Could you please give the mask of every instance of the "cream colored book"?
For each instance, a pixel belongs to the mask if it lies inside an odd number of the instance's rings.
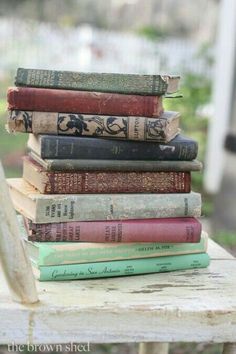
[[[201,214],[201,194],[193,192],[189,193],[163,194],[148,194],[144,193],[130,194],[91,194],[83,195],[73,194],[69,195],[65,194],[57,195],[43,195],[21,178],[13,178],[7,180],[12,200],[17,211],[36,223],[47,223],[72,221],[115,220],[157,218],[180,217],[199,217]]]

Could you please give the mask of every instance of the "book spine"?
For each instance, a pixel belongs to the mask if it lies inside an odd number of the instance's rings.
[[[8,89],[8,110],[15,110],[47,112],[56,112],[88,114],[124,116],[134,116],[159,117],[163,111],[162,102],[162,97],[154,96],[149,96],[127,95],[112,93],[104,93],[80,91],[62,90],[20,87],[19,87]]]
[[[185,217],[187,218],[157,219],[125,220],[103,221],[55,223],[43,224],[35,224],[30,221],[26,221],[26,225],[28,230],[28,239],[31,241],[46,242],[102,242],[106,243],[131,242],[148,242],[171,243],[194,243],[199,242],[201,233],[201,224],[197,219]]]
[[[71,113],[37,112],[33,111],[22,111],[15,110],[9,111],[9,115],[7,124],[9,132],[16,132],[40,134],[46,134],[80,136],[103,137],[107,137],[113,139],[121,139],[146,141],[167,142],[178,133],[179,118],[171,121],[171,122],[162,115],[160,118],[111,116],[75,114]],[[175,125],[174,133],[169,137],[168,133],[172,125]]]
[[[198,149],[197,141],[180,141],[176,142],[172,140],[169,144],[162,144],[147,142],[121,141],[117,140],[93,138],[92,145],[91,142],[91,138],[85,138],[49,136],[44,135],[40,137],[41,141],[41,157],[44,159],[99,159],[134,160],[192,160],[196,158]]]
[[[36,199],[36,203],[35,220],[31,220],[37,223],[49,223],[56,222],[81,221],[135,219],[184,217],[199,217],[201,214],[201,194],[192,192],[185,194],[181,193],[171,194],[108,194],[66,195],[61,195],[56,199],[57,195],[47,196],[41,195],[41,197]]]
[[[198,254],[194,254],[177,256],[172,256],[152,258],[143,259],[125,260],[106,262],[76,264],[53,266],[44,266],[40,267],[40,274],[39,281],[62,280],[89,279],[94,278],[99,278],[119,276],[125,276],[137,274],[144,274],[189,269],[204,268],[209,265],[209,256],[205,253]]]
[[[177,244],[173,243],[125,243],[113,244],[107,243],[106,245],[102,244],[79,243],[74,244],[62,243],[59,245],[55,243],[49,245],[45,244],[36,245],[32,242],[25,240],[25,243],[29,253],[30,258],[39,266],[84,263],[90,263],[120,260],[156,257],[175,256],[182,254],[187,254],[202,253],[206,251],[207,241],[207,237],[203,236],[200,243],[182,243]],[[39,255],[35,255],[34,248],[38,248]]]
[[[165,171],[168,172],[175,171],[179,172],[192,171],[201,171],[203,165],[198,161],[163,161],[127,160],[87,160],[77,159],[44,160],[40,161],[40,159],[34,154],[30,152],[30,156],[40,163],[41,162],[43,163],[43,167],[48,171],[84,171],[82,170],[90,171],[94,171],[98,170],[103,171],[134,171],[161,172]]]
[[[162,95],[166,93],[168,89],[168,76],[154,75],[141,75],[109,74],[74,72],[31,69],[18,68],[15,82],[16,86],[22,86],[39,87],[78,90],[87,91],[110,92],[118,92],[124,94],[158,95]]]
[[[155,243],[129,243],[116,245],[107,243],[106,245],[100,244],[80,243],[80,247],[78,247],[78,242],[74,248],[71,244],[64,247],[58,248],[56,244],[51,244],[48,248],[45,244],[35,245],[31,242],[25,241],[31,259],[39,266],[44,266],[68,264],[92,263],[96,262],[121,260],[168,256],[186,254],[202,253],[206,251],[207,239],[205,236],[199,243],[185,243],[173,244],[167,243],[163,244]],[[35,257],[33,251],[31,251],[32,247],[39,247],[39,257]]]
[[[26,178],[23,173],[23,177],[27,180],[44,194],[53,194],[100,193],[108,194],[111,193],[190,193],[191,181],[190,173],[186,172],[122,172],[79,172],[75,173],[59,172],[52,173],[48,172],[38,172],[38,179],[44,180],[38,185],[35,184],[30,177],[30,175]]]

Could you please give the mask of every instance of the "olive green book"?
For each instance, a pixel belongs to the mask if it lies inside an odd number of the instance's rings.
[[[173,93],[177,91],[180,78],[180,76],[164,75],[148,75],[130,74],[108,73],[96,73],[92,72],[90,73],[82,72],[64,71],[48,70],[34,69],[18,68],[15,81],[15,86],[37,87],[44,88],[65,89],[83,91],[87,91],[106,92],[126,94],[131,94],[160,96],[169,93]]]
[[[114,160],[76,159],[43,159],[33,151],[29,152],[30,157],[40,164],[46,171],[98,171],[96,170],[105,171],[157,171],[164,172],[183,171],[181,172],[190,171],[202,171],[202,164],[199,160],[185,161],[162,161],[134,160]]]
[[[111,220],[141,219],[156,218],[181,217],[200,217],[201,213],[201,195],[195,192],[185,193],[160,194],[158,193],[140,193],[128,194],[124,193],[114,194],[68,194],[54,195],[56,194],[47,195],[39,193],[35,188],[21,178],[11,178],[7,180],[10,193],[15,209],[20,213],[35,223],[46,223],[76,221]]]

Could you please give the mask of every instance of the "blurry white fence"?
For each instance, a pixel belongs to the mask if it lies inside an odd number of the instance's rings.
[[[14,72],[18,66],[32,68],[42,68],[66,70],[109,72],[152,73],[167,73],[177,74],[188,71],[205,75],[211,77],[211,68],[207,67],[205,61],[198,56],[199,48],[197,44],[192,41],[171,38],[154,42],[133,34],[107,31],[95,29],[88,26],[84,26],[75,28],[61,28],[52,24],[40,23],[35,22],[1,18],[0,21],[0,75],[10,71]]]

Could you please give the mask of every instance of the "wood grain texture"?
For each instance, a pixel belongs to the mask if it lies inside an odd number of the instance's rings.
[[[15,301],[27,303],[33,303],[38,301],[31,265],[28,258],[22,241],[20,235],[20,231],[16,216],[9,193],[1,163],[0,164],[0,237],[0,260],[2,263],[2,268],[5,274],[12,296]]]
[[[174,342],[178,341],[193,342],[231,342],[235,341],[236,325],[236,287],[235,283],[236,271],[236,263],[234,258],[211,241],[209,245],[209,253],[212,259],[211,266],[207,269],[182,271],[165,274],[159,274],[122,278],[67,282],[37,283],[40,300],[39,305],[23,306],[10,301],[6,284],[1,277],[0,308],[0,344],[14,341],[18,343],[67,343],[71,341],[76,343],[89,341],[93,343],[140,342]]]

